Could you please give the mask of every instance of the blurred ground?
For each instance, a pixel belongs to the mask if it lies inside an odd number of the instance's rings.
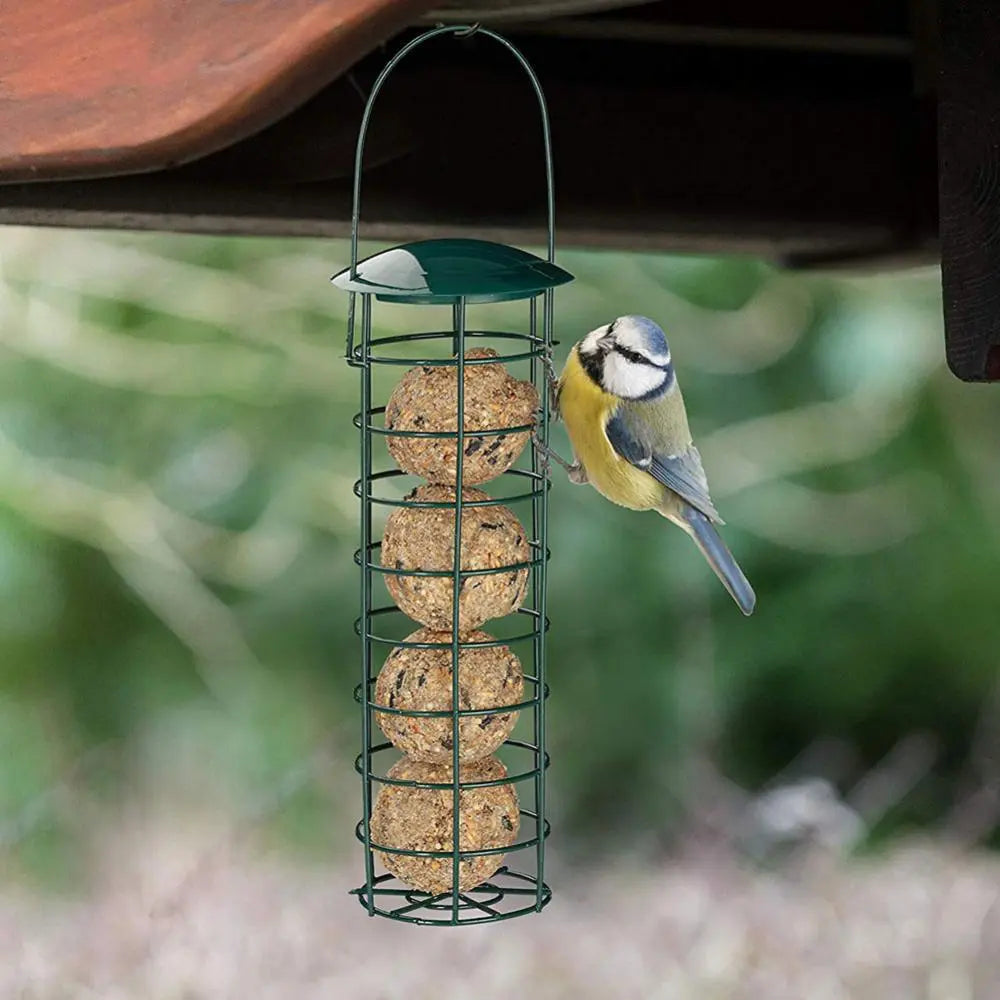
[[[297,865],[278,853],[238,843],[220,847],[218,824],[153,819],[138,808],[120,827],[104,833],[94,858],[98,881],[92,896],[69,902],[6,890],[0,897],[0,996],[28,1000],[99,997],[103,1000],[316,1000],[348,996],[377,1000],[502,1000],[518,994],[537,1000],[889,1000],[988,1000],[1000,991],[1000,860],[985,854],[956,854],[927,843],[898,844],[882,857],[845,864],[816,859],[793,875],[752,873],[725,855],[689,847],[670,862],[613,864],[585,873],[555,866],[556,897],[545,913],[490,926],[451,929],[417,928],[369,918],[346,889],[356,882],[356,870],[345,865]]]

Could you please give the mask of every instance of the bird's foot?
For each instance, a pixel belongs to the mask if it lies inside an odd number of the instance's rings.
[[[565,469],[571,482],[582,485],[588,481],[585,470],[579,462],[571,463],[562,458],[559,454],[542,442],[536,433],[532,433],[532,439],[535,447],[542,456],[543,470],[547,478],[552,459]]]

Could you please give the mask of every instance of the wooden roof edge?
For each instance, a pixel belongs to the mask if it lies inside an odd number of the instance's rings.
[[[359,58],[408,25],[433,5],[430,0],[341,0],[319,4],[311,0],[288,0],[281,4],[162,4],[154,0],[120,0],[111,4],[88,0],[50,0],[45,4],[12,4],[0,13],[0,62],[5,66],[0,85],[0,112],[5,121],[0,134],[0,183],[81,178],[152,171],[198,159],[238,141],[275,122],[350,68]]]

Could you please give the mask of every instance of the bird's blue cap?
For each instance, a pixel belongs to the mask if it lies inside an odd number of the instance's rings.
[[[639,345],[651,356],[665,356],[669,359],[669,347],[665,333],[659,325],[647,317],[639,315],[627,315],[618,318],[613,325],[616,332],[622,334],[627,333],[639,340]]]

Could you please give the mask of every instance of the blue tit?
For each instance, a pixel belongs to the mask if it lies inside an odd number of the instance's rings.
[[[692,442],[686,411],[664,331],[649,318],[629,314],[596,329],[572,347],[555,389],[557,409],[565,424],[576,461],[567,467],[574,483],[591,483],[603,496],[617,504],[633,510],[654,510],[687,531],[744,614],[752,614],[756,600],[754,591],[714,526],[723,523],[711,500],[699,452]]]

